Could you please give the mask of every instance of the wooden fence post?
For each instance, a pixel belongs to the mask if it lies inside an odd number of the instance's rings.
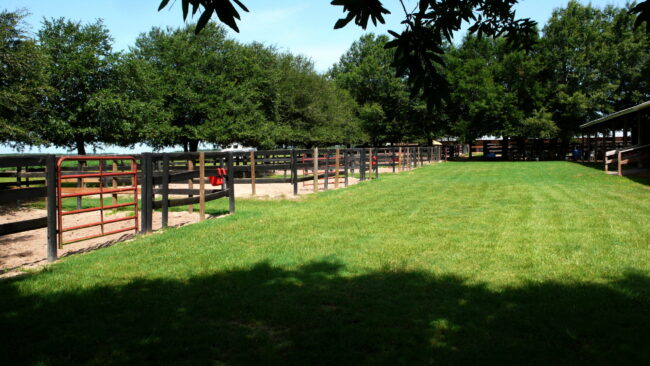
[[[391,156],[392,162],[391,160],[392,172],[395,173],[396,173],[396,163],[397,165],[396,156],[396,150],[394,146],[391,149]]]
[[[368,155],[368,180],[372,180],[373,178],[373,149],[371,148],[369,148]]]
[[[313,163],[314,177],[313,186],[314,184],[313,191],[314,193],[318,192],[318,182],[319,178],[318,169],[319,164],[318,163],[319,152],[318,151],[318,147],[315,147],[313,151]]]
[[[148,194],[147,203],[147,233],[151,233],[153,230],[153,202],[154,196],[153,183],[154,167],[153,163],[152,154],[148,152],[148,162],[147,167],[148,167],[146,179],[147,189]]]
[[[233,153],[229,151],[227,158],[227,182],[228,188],[229,206],[229,210],[230,214],[235,214],[235,193],[234,170],[234,162]]]
[[[82,174],[83,169],[83,165],[82,161],[78,161],[77,166],[77,168],[79,172],[76,174]],[[77,205],[76,209],[79,210],[82,208],[82,197],[77,197],[76,202],[77,200]],[[77,187],[81,189],[84,185],[83,181],[84,182],[83,178],[78,178],[77,181]]]
[[[404,159],[402,156],[402,148],[400,145],[399,150],[399,151],[397,154],[397,170],[400,174],[402,171],[402,164],[404,160]]]
[[[360,181],[365,181],[365,166],[366,162],[365,155],[365,150],[366,149],[363,148],[359,149],[359,167]]]
[[[189,160],[187,161],[188,167],[188,171],[193,171],[194,169],[194,164],[193,160]],[[193,178],[189,178],[191,179],[188,179],[188,189],[191,190],[193,189]],[[189,204],[191,205],[188,205],[188,213],[193,213],[193,204]],[[189,199],[190,198],[194,196],[192,194],[188,194]]]
[[[205,153],[200,151],[199,156],[199,165],[200,163],[199,172],[200,177],[199,188],[200,189],[199,196],[199,207],[200,221],[205,220]]]
[[[413,147],[411,149],[411,168],[416,170],[418,162],[417,157],[417,148]]]
[[[47,198],[46,202],[47,214],[47,253],[48,263],[57,260],[57,192],[57,178],[56,157],[53,155],[48,155],[46,161],[46,180]]]
[[[16,171],[16,183],[17,187],[22,187],[22,181],[21,177],[22,173],[22,166],[17,166]]]
[[[293,192],[294,196],[299,194],[298,193],[298,182],[296,154],[295,149],[291,149],[291,179],[293,187]]]
[[[379,179],[379,166],[380,160],[379,153],[379,149],[376,149],[375,156],[376,156],[375,167],[375,178]]]
[[[419,157],[418,156],[418,148],[414,147],[413,148],[413,169],[417,169],[418,165],[418,161]]]
[[[152,216],[153,206],[152,197],[153,169],[153,165],[151,153],[142,153],[142,163],[141,161],[142,168],[141,191],[141,220],[142,222],[141,233],[146,234],[152,232]]]
[[[335,189],[338,189],[339,187],[339,181],[340,171],[339,173],[340,167],[340,151],[337,147],[336,151],[335,160]]]
[[[404,170],[410,170],[411,166],[411,149],[407,147],[405,148],[404,149]]]
[[[168,227],[168,219],[169,197],[169,167],[170,163],[168,154],[164,154],[162,162],[162,224],[162,228]]]
[[[349,160],[350,162],[349,156],[350,152],[347,148],[344,152],[344,160],[343,165],[344,163],[344,186],[348,188],[349,180]]]
[[[140,234],[146,234],[146,229],[147,223],[146,212],[147,190],[146,178],[147,170],[147,166],[146,153],[142,153],[140,161],[141,177],[138,181],[140,185],[140,208],[141,212],[140,217]]]
[[[327,191],[329,187],[329,155],[327,151],[324,155],[324,159],[325,164],[324,169],[324,190]]]
[[[251,150],[250,155],[250,166],[251,184],[251,188],[252,196],[256,196],[256,185],[255,164],[255,152]]]
[[[113,160],[112,165],[112,172],[116,173],[117,171],[118,173],[118,164],[117,160]],[[112,188],[117,190],[118,186],[118,178],[113,176],[112,181]],[[118,203],[118,194],[114,193],[112,196],[112,204],[115,205]]]
[[[410,170],[411,168],[411,148],[409,147],[407,147],[404,152],[404,170]]]

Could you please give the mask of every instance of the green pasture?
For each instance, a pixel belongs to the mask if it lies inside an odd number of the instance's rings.
[[[398,174],[293,201],[237,200],[237,214],[158,233],[90,253],[65,258],[41,271],[0,282],[0,353],[7,364],[44,365],[239,365],[243,364],[314,365],[472,365],[568,365],[649,364],[650,352],[646,338],[650,332],[650,181],[607,176],[598,168],[565,162],[450,162]],[[208,203],[208,214],[227,213],[227,199]]]

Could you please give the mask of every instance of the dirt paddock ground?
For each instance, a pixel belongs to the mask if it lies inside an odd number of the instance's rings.
[[[34,230],[15,234],[0,236],[0,277],[7,277],[16,275],[30,269],[34,269],[47,264],[47,228]],[[256,184],[256,195],[252,197],[252,188],[250,184],[236,184],[235,189],[236,197],[241,198],[270,199],[300,199],[300,196],[313,193],[313,182],[298,183],[298,196],[293,196],[293,186],[287,183],[275,184]],[[134,231],[130,231],[65,245],[57,251],[59,258],[88,252],[129,240],[135,237]],[[21,207],[0,209],[0,224],[37,218],[46,216],[46,210]],[[197,222],[199,218],[198,210],[194,210],[193,214],[186,211],[176,212],[169,211],[169,227],[177,227]],[[100,217],[99,212],[88,212],[64,217],[64,227],[81,225],[99,221]],[[64,240],[100,233],[100,228],[96,227],[65,234]],[[105,225],[105,231],[116,230],[133,226],[133,221],[129,220]],[[162,216],[160,212],[154,212],[153,219],[153,225],[154,231],[160,229],[162,225]],[[118,212],[110,215],[107,219],[124,217],[128,212]],[[174,184],[172,188],[188,188],[185,184]],[[358,180],[350,176],[349,185],[357,184]],[[334,181],[330,180],[329,189],[335,189]],[[342,177],[338,188],[344,188],[344,182]],[[322,179],[318,191],[324,191]],[[207,184],[205,189],[214,189],[211,185]],[[198,190],[198,184],[194,183],[194,188]]]
[[[41,266],[47,263],[47,229],[43,228],[0,237],[0,276],[4,276],[19,273],[19,269],[27,269]],[[65,245],[57,251],[59,258],[87,252],[132,239],[135,235],[135,231],[130,231]],[[5,212],[0,215],[0,224],[10,222],[46,216],[46,210],[38,209],[18,209],[9,213]],[[176,227],[199,221],[199,213],[177,212],[169,212],[169,227]],[[64,227],[99,221],[99,215],[96,211],[72,216],[64,218]],[[65,240],[75,239],[75,237],[91,235],[99,232],[100,228],[96,227],[77,231],[65,236]],[[107,231],[134,226],[132,220],[105,225]],[[155,229],[159,229],[161,225],[161,212],[155,212],[153,216],[153,224]],[[124,216],[124,213],[117,213],[109,218]]]

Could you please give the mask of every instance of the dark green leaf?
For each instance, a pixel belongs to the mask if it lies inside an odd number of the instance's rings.
[[[162,0],[158,9],[158,11],[159,11],[166,7],[168,4],[170,0]]]

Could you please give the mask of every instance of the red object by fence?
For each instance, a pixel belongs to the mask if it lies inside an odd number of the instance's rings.
[[[217,168],[217,175],[215,176],[209,176],[210,184],[213,186],[219,186],[224,184],[224,178],[227,174],[226,169],[224,168]]]
[[[57,212],[58,218],[58,245],[60,249],[64,245],[109,235],[133,230],[138,231],[138,202],[137,163],[135,158],[128,156],[72,156],[60,158],[57,163],[57,192],[58,208]],[[98,178],[99,187],[95,190],[82,189],[81,192],[63,193],[62,180],[77,179],[85,178]],[[68,211],[64,211],[62,203],[64,198],[91,196],[99,196],[99,206]],[[62,165],[64,161],[98,161],[98,172],[90,172],[86,173],[82,171],[67,175],[62,175]],[[99,210],[100,216],[100,221],[68,227],[63,227],[63,216],[85,213]],[[63,233],[94,227],[101,226],[101,233],[75,238],[66,242],[63,237]],[[132,186],[104,189],[104,179],[108,177],[112,178],[119,177],[132,177]],[[105,206],[104,201],[104,194],[126,194],[133,193],[133,201]],[[104,211],[123,207],[134,207],[134,215],[107,220],[104,216]],[[104,161],[131,161],[131,171],[104,171]],[[134,226],[109,231],[105,231],[105,225],[134,220]]]

